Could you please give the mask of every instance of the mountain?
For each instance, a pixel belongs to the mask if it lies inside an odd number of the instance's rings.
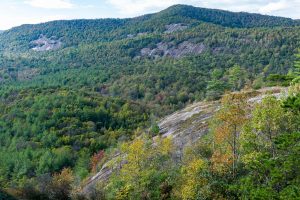
[[[184,156],[184,150],[198,143],[204,137],[210,133],[209,124],[214,115],[220,107],[220,101],[202,101],[200,102],[196,102],[161,119],[158,124],[160,132],[161,138],[172,138],[172,142],[173,146],[172,159],[179,160]],[[97,186],[96,185],[102,182],[107,184],[109,177],[116,171],[121,169],[117,166],[125,162],[119,161],[122,156],[119,152],[116,154],[112,154],[110,159],[103,165],[99,172],[89,178],[89,180],[80,191],[86,195],[90,195]],[[286,88],[272,87],[249,92],[250,94],[248,101],[254,104],[260,102],[266,95],[271,94],[276,98],[280,99],[284,98],[287,94]],[[152,141],[155,141],[159,136],[155,136]]]
[[[56,21],[35,25],[24,25],[4,32],[0,37],[0,63],[2,67],[0,79],[3,84],[8,87],[20,88],[39,87],[69,87],[74,88],[87,87],[104,95],[117,96],[136,101],[151,102],[152,107],[164,113],[176,110],[188,101],[199,100],[209,96],[213,99],[232,86],[227,85],[230,69],[235,65],[241,67],[241,71],[252,82],[266,81],[270,74],[285,74],[292,67],[294,58],[299,42],[299,29],[298,22],[291,19],[244,13],[235,13],[219,10],[206,9],[180,5],[176,5],[157,13],[130,19],[111,19]],[[219,79],[222,86],[215,89],[213,83],[209,82],[214,68],[219,70]],[[157,109],[157,105],[164,105],[164,109]],[[194,82],[186,81],[185,77],[189,77]]]
[[[295,26],[300,24],[296,21],[289,18],[277,17],[258,14],[252,14],[244,12],[234,13],[235,12],[230,12],[223,10],[213,9],[199,8],[190,6],[182,5],[175,5],[161,12],[159,17],[167,17],[176,15],[180,15],[185,17],[202,21],[215,24],[220,25],[227,27],[238,28],[245,28],[264,27],[287,26]]]
[[[182,5],[176,5],[158,13],[130,19],[109,19],[87,20],[81,20],[57,21],[34,25],[25,25],[14,28],[6,32],[6,34],[1,37],[1,41],[4,43],[4,47],[9,48],[11,42],[21,42],[17,45],[24,46],[22,45],[30,46],[30,42],[42,35],[53,37],[62,38],[63,36],[65,46],[70,46],[77,45],[81,43],[87,43],[109,41],[120,39],[124,39],[128,34],[148,32],[155,33],[162,33],[165,29],[165,25],[168,24],[183,22],[205,22],[225,27],[236,28],[281,27],[299,26],[300,25],[299,21],[281,17],[276,17],[258,14],[240,13],[235,13],[221,10],[200,8]]]
[[[52,180],[61,173],[68,175],[68,169],[72,169],[77,183],[81,182],[93,172],[97,171],[98,161],[102,159],[106,153],[112,153],[118,144],[131,140],[143,132],[147,132],[151,136],[159,135],[159,119],[194,102],[217,100],[227,91],[238,91],[244,88],[259,88],[271,85],[288,85],[294,77],[292,73],[296,54],[300,45],[300,30],[299,21],[285,18],[246,13],[236,13],[220,10],[199,8],[182,5],[176,5],[160,12],[128,19],[62,20],[33,25],[23,25],[0,33],[0,187],[21,189],[23,194],[35,194],[35,185]]]

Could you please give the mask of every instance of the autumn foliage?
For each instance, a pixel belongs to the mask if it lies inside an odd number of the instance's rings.
[[[215,116],[213,120],[213,124],[214,142],[215,146],[213,155],[211,160],[212,162],[212,169],[219,173],[231,168],[231,172],[234,177],[236,174],[237,163],[239,159],[240,153],[240,137],[243,126],[246,122],[248,117],[247,112],[248,112],[247,103],[246,101],[247,97],[246,93],[235,93],[233,94],[228,94],[223,97],[221,101],[222,102],[222,106]]]
[[[97,170],[98,164],[102,161],[105,156],[105,154],[104,150],[103,150],[99,151],[100,152],[94,154],[91,158],[90,164],[91,166],[91,170],[94,174]]]

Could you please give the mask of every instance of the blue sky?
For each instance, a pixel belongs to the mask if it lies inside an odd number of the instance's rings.
[[[120,18],[131,17],[159,11],[175,4],[186,4],[200,7],[215,8],[223,9],[233,11],[244,11],[272,15],[288,17],[296,19],[300,19],[300,0],[0,0],[0,30],[4,30],[16,26],[27,23],[37,23],[61,19],[97,18]]]

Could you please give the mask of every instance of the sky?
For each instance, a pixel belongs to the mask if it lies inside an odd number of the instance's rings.
[[[223,9],[236,12],[241,11],[287,17],[296,19],[300,19],[300,0],[0,0],[0,30],[5,30],[23,24],[31,24],[62,19],[80,19],[109,18],[121,18],[132,17],[159,11],[175,4],[185,4],[199,7]]]

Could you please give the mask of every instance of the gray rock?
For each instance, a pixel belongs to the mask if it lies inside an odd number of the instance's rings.
[[[136,36],[133,34],[129,34],[128,33],[127,38],[134,38]]]
[[[192,104],[183,109],[172,114],[160,120],[158,124],[160,131],[161,136],[165,138],[168,137],[172,139],[174,147],[173,157],[175,161],[180,159],[182,155],[185,148],[192,145],[198,141],[203,136],[209,132],[209,121],[214,114],[220,107],[220,102],[218,101],[207,102],[203,101]],[[97,174],[90,178],[88,182],[82,190],[83,195],[88,195],[93,189],[99,181],[105,183],[108,179],[113,171],[118,170],[126,163],[125,158],[127,156],[116,153],[108,162],[104,164],[102,168]],[[278,87],[273,87],[269,88],[264,88],[257,91],[257,95],[253,97],[249,98],[248,103],[254,104],[259,102],[268,95],[271,95],[277,98],[284,98],[287,94],[287,89]],[[158,136],[153,138],[153,143],[154,145]]]
[[[140,32],[142,33],[133,34],[129,34],[128,33],[127,38],[132,39],[132,38],[144,36],[148,34],[148,32]]]
[[[171,24],[164,26],[166,27],[166,31],[163,33],[168,33],[166,34],[173,33],[178,31],[182,31],[188,28],[189,27],[181,23],[177,23],[179,24]]]
[[[153,58],[162,57],[167,57],[180,58],[189,55],[198,55],[202,53],[206,48],[204,44],[202,43],[194,43],[187,41],[185,41],[176,46],[172,42],[166,43],[164,42],[158,43],[154,49],[146,48],[141,49],[141,53],[140,51],[142,57],[149,57]]]
[[[32,50],[40,52],[53,50],[57,50],[57,49],[61,48],[62,44],[62,42],[60,40],[54,39],[54,37],[49,38],[45,37],[47,36],[41,35],[39,39],[30,42],[36,46],[32,48]]]

